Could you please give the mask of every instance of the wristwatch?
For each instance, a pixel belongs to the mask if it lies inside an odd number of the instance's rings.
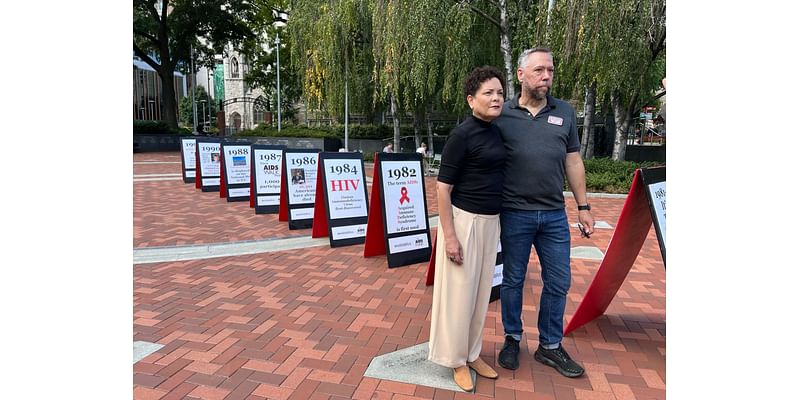
[[[577,207],[579,211],[589,211],[591,210],[591,206],[587,203],[586,205],[578,205]]]

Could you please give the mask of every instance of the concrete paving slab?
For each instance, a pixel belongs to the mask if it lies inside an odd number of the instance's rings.
[[[604,258],[604,254],[599,248],[592,246],[579,246],[571,248],[570,258],[581,259],[597,260],[601,260]]]
[[[453,379],[453,369],[444,367],[427,360],[428,350],[428,342],[424,343],[373,358],[364,375],[366,377],[395,381],[460,392],[465,392],[456,385]],[[473,381],[476,381],[476,372],[470,369]]]
[[[133,341],[133,364],[143,359],[149,355],[165,346],[161,344],[142,341]]]
[[[176,177],[166,177],[144,178],[134,178],[133,182],[142,182],[163,181],[171,181],[182,180],[182,179],[181,175]]]
[[[140,175],[134,174],[133,177],[134,179],[139,178],[145,178],[166,177],[182,177],[182,173],[168,173],[166,174],[138,174]]]
[[[610,224],[605,221],[600,220],[596,220],[595,223],[595,228],[598,229],[613,229],[613,228]],[[569,225],[574,228],[577,228],[578,224],[576,223]]]
[[[139,264],[179,261],[220,257],[262,253],[311,247],[327,245],[330,243],[328,238],[320,238],[314,239],[309,236],[230,243],[222,243],[203,245],[169,247],[161,248],[150,248],[134,249],[133,264]]]
[[[586,193],[586,196],[590,198],[618,199],[625,199],[627,196],[627,194],[603,193]],[[566,198],[570,199],[574,199],[573,193],[565,191],[563,194]]]
[[[271,252],[329,245],[330,241],[327,237],[314,239],[309,236],[296,236],[298,237],[283,238],[254,241],[246,241],[230,243],[222,243],[203,245],[160,247],[139,248],[133,250],[133,265],[140,264],[191,260]],[[429,217],[429,223],[432,228],[438,225],[438,216]]]

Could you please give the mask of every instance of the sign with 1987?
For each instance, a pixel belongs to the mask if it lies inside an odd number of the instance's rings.
[[[253,189],[255,199],[254,204],[256,214],[278,213],[280,200],[281,166],[281,162],[285,146],[278,146],[253,144],[251,154],[252,178],[253,184],[252,191]]]

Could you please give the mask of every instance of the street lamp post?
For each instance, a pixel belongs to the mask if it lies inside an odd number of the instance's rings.
[[[344,89],[345,99],[344,132],[344,136],[345,140],[344,147],[345,151],[349,151],[348,137],[349,117],[349,110],[348,87],[348,78],[349,80],[348,72],[349,66],[347,52],[347,47],[345,47],[345,85]]]
[[[190,47],[191,62],[192,88],[191,87],[192,93],[192,103],[193,115],[192,124],[193,126],[192,133],[196,135],[198,134],[196,127],[197,115],[197,110],[195,98],[196,86],[196,74],[194,66],[194,52],[193,47]]]
[[[206,115],[205,106],[207,101],[205,99],[201,99],[200,102],[202,106],[203,126],[205,132],[206,126]]]
[[[210,75],[213,74],[213,71],[212,71],[206,66],[207,83],[206,90],[209,99],[211,99],[212,98],[211,94],[210,81]]]
[[[280,43],[280,38],[277,32],[276,34],[276,47],[277,69],[276,67],[277,75],[277,99],[278,127],[278,131],[281,132],[281,110],[280,89],[281,89],[280,82],[280,59],[279,55]]]

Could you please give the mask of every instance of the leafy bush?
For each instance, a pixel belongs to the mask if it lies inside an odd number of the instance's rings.
[[[281,131],[279,133],[276,127],[263,126],[259,126],[253,129],[241,131],[235,134],[234,136],[240,137],[290,137],[313,138],[335,138],[339,137],[335,133],[327,131],[323,129],[315,128],[310,128],[295,126],[282,127]]]
[[[586,172],[586,186],[588,192],[617,193],[628,193],[630,189],[635,171],[637,169],[658,166],[659,162],[646,162],[640,163],[625,161],[614,161],[609,158],[598,158],[594,159],[584,160],[584,164]],[[569,187],[565,182],[565,188]]]
[[[283,137],[310,137],[317,138],[326,137],[344,139],[344,125],[337,125],[314,127],[306,127],[302,125],[288,125],[283,127],[279,134],[275,127],[258,127],[254,129],[240,132],[235,136],[263,136],[268,137],[272,136]],[[348,138],[355,139],[370,139],[381,140],[393,137],[393,127],[390,125],[350,125],[348,128]],[[400,127],[400,137],[414,136],[414,131],[413,126],[405,125]],[[435,135],[444,136],[448,135],[452,127],[438,127],[432,130]],[[427,138],[427,128],[422,128],[421,135]]]
[[[133,134],[175,134],[182,135],[191,134],[191,130],[187,128],[172,129],[165,121],[145,120],[133,120]]]

